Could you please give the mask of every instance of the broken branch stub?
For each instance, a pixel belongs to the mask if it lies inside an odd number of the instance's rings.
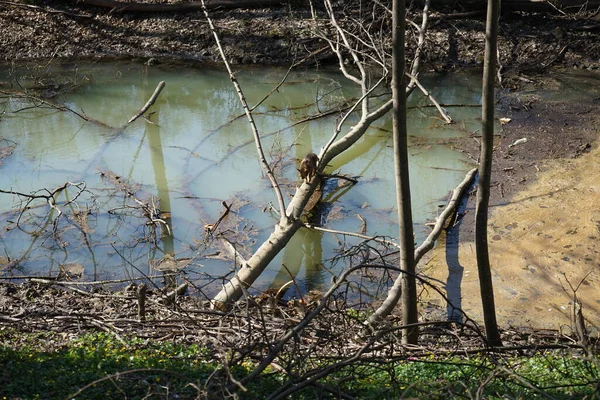
[[[133,122],[141,116],[154,104],[165,85],[165,81],[161,81],[157,86],[154,92],[145,105],[140,109],[138,113],[137,113],[128,120],[125,126],[127,126]]]

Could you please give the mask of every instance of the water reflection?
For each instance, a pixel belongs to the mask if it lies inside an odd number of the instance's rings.
[[[10,98],[1,104],[9,116],[0,122],[0,136],[19,143],[15,151],[0,167],[0,188],[28,193],[41,188],[54,188],[70,180],[85,180],[88,190],[79,200],[58,222],[62,240],[59,244],[52,235],[55,216],[42,203],[16,228],[15,220],[23,200],[11,195],[0,195],[0,253],[6,255],[2,274],[54,274],[64,263],[77,262],[85,266],[86,279],[123,278],[158,274],[150,265],[160,259],[185,260],[186,275],[204,293],[209,294],[236,269],[234,256],[248,257],[269,234],[276,219],[269,205],[274,201],[269,182],[262,174],[251,135],[228,77],[219,70],[152,68],[130,64],[73,66],[56,74],[85,76],[88,83],[55,99],[101,123],[87,122],[70,112],[32,108],[20,112],[28,103]],[[448,143],[459,146],[459,140],[479,129],[479,105],[478,76],[457,75],[450,77],[436,76],[424,80],[441,103],[465,105],[448,109],[457,123],[450,126],[441,123],[434,108],[427,107],[427,100],[415,93],[410,100],[411,179],[416,233],[423,232],[424,223],[435,215],[439,201],[460,181],[472,164]],[[356,95],[356,90],[333,71],[299,71],[255,111],[262,139],[288,200],[298,180],[296,168],[306,153],[318,151],[332,133],[340,114],[334,111],[328,117],[311,120],[308,116],[333,110]],[[357,145],[333,160],[326,170],[359,178],[357,184],[328,192],[329,210],[322,221],[327,227],[372,235],[397,236],[390,119],[381,119]],[[287,293],[318,288],[330,279],[330,261],[338,245],[336,237],[302,228],[274,262],[259,285],[262,289],[296,280]],[[286,72],[275,68],[242,71],[239,78],[251,104],[258,102]],[[124,124],[147,101],[159,80],[167,83],[145,122],[142,118],[123,129]],[[224,215],[223,201],[231,209],[215,231],[205,230]],[[31,225],[44,234],[31,235]]]
[[[156,107],[157,111],[153,112],[152,121],[145,123],[145,135],[147,138],[157,193],[158,201],[158,209],[153,217],[157,220],[160,220],[162,234],[161,236],[163,260],[175,258],[174,231],[174,227],[172,223],[170,195],[160,131],[159,127],[160,121],[160,103]],[[163,271],[165,278],[165,286],[173,289],[176,285],[174,278],[173,271]],[[157,260],[156,247],[150,252],[150,260]],[[152,93],[146,91],[148,98]]]

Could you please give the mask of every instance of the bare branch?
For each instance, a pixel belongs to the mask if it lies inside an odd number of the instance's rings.
[[[336,230],[327,228],[320,227],[308,224],[304,225],[308,228],[323,232],[331,233],[336,234],[348,236],[357,237],[366,240],[371,240],[385,245],[392,246],[399,249],[399,245],[395,242],[379,238],[380,237],[366,235],[352,232]]]
[[[317,306],[299,323],[292,329],[287,332],[271,349],[256,368],[240,381],[242,384],[246,384],[254,379],[268,367],[275,358],[281,351],[287,342],[294,337],[297,337],[324,308],[327,304],[327,300],[342,284],[351,273],[364,267],[361,266],[357,266],[349,268],[345,271],[336,279],[334,283],[320,299]]]
[[[289,223],[284,201],[279,185],[273,172],[269,164],[266,159],[262,146],[259,132],[254,120],[252,112],[246,100],[241,87],[227,59],[218,34],[210,16],[204,0],[201,0],[202,8],[218,48],[223,62],[226,68],[237,93],[253,133],[256,147],[262,167],[270,181],[278,202],[280,215],[280,222],[285,224]]]
[[[126,126],[130,124],[145,113],[155,102],[165,85],[165,81],[161,81],[157,86],[154,92],[150,98],[144,106],[132,117],[128,120]]]
[[[423,93],[427,97],[428,97],[438,110],[448,125],[454,121],[452,119],[443,108],[425,87],[420,83],[416,77],[408,73],[405,73],[418,87]]]
[[[416,265],[425,253],[432,248],[441,232],[445,222],[454,211],[460,198],[461,198],[465,190],[471,182],[477,172],[477,169],[472,169],[466,175],[464,180],[454,189],[453,194],[446,208],[436,220],[435,227],[423,243],[415,250],[414,259]],[[384,316],[388,315],[392,308],[396,305],[401,294],[401,286],[402,274],[400,274],[388,292],[388,296],[373,314],[369,317],[369,323],[376,323]]]
[[[386,76],[383,76],[373,87],[366,91],[344,115],[341,120],[337,125],[333,134],[329,141],[321,152],[321,156],[327,153],[330,148],[333,144],[341,131],[343,125],[354,111],[355,111],[359,104],[363,104],[363,103],[381,83],[385,80]],[[323,163],[322,165],[324,166],[327,164]]]
[[[28,199],[25,207],[23,207],[19,216],[19,221],[22,214],[27,210],[30,203],[37,199],[44,199],[50,208],[56,211],[58,214],[54,221],[54,226],[56,230],[58,220],[62,214],[61,209],[56,206],[56,196],[71,186],[77,187],[78,191],[74,197],[63,204],[66,206],[76,201],[79,196],[86,190],[86,182],[67,182],[62,185],[52,190],[45,189],[39,190],[31,194],[27,194],[11,190],[8,191],[0,189],[0,193],[11,194],[26,198]],[[36,194],[43,190],[49,194]]]
[[[425,43],[425,34],[427,29],[429,10],[430,4],[430,0],[426,0],[423,9],[423,14],[421,27],[417,27],[419,34],[417,42],[417,46],[414,57],[412,63],[410,75],[417,76],[420,68],[420,63],[421,57]]]

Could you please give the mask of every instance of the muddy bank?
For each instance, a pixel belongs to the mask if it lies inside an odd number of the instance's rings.
[[[488,231],[490,260],[492,266],[498,319],[502,327],[512,326],[557,329],[569,334],[572,325],[574,296],[582,303],[584,315],[590,325],[600,328],[600,244],[600,188],[596,171],[600,171],[600,116],[600,74],[592,75],[587,95],[573,98],[561,97],[568,83],[552,74],[541,78],[535,91],[526,90],[501,97],[498,117],[511,119],[498,132],[495,145],[491,198],[491,208]],[[475,192],[469,198],[463,219],[438,245],[431,257],[423,266],[424,272],[444,282],[449,293],[471,318],[482,321],[474,239]],[[435,298],[434,303],[445,306],[445,302]]]
[[[36,7],[28,4],[8,3],[0,4],[0,23],[4,31],[0,38],[0,61],[88,58],[139,58],[143,61],[153,58],[157,61],[220,62],[219,53],[202,12],[192,11],[168,13],[125,12],[90,6],[75,6],[71,2],[55,1],[51,5],[44,3]],[[318,38],[317,31],[328,24],[325,12],[317,10],[318,19],[313,21],[309,7],[292,3],[266,9],[247,10],[243,9],[214,11],[211,15],[220,34],[225,51],[231,62],[238,64],[289,64],[301,60],[310,65],[335,62],[334,58],[325,42]],[[520,81],[519,73],[540,72],[555,65],[597,70],[600,66],[600,34],[598,16],[591,12],[567,15],[514,12],[502,15],[499,43],[502,71],[509,79]],[[480,65],[484,47],[484,16],[453,18],[447,17],[461,10],[449,9],[432,12],[424,57],[425,70],[451,69]],[[358,10],[344,9],[342,16],[355,17]],[[411,20],[420,21],[420,13],[415,9],[409,13]],[[415,41],[409,41],[409,53]]]

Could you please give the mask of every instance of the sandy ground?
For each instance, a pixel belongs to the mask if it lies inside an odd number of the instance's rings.
[[[600,149],[594,146],[591,151],[575,158],[539,160],[525,165],[533,174],[533,182],[525,185],[508,200],[491,208],[488,230],[490,259],[492,265],[498,323],[505,328],[511,326],[556,329],[569,333],[572,319],[574,292],[583,305],[584,315],[590,325],[600,328],[600,180]],[[474,241],[470,229],[463,223],[439,244],[425,267],[426,273],[445,282],[451,277],[447,289],[452,296],[461,298],[460,303],[464,311],[472,318],[481,321],[481,303]],[[574,127],[600,137],[600,117],[594,116],[584,126]],[[523,152],[526,146],[537,146],[530,142],[523,145]],[[441,299],[436,298],[435,302],[445,307]],[[508,142],[504,141],[499,146],[505,149]],[[456,246],[456,238],[460,238],[460,245]]]

